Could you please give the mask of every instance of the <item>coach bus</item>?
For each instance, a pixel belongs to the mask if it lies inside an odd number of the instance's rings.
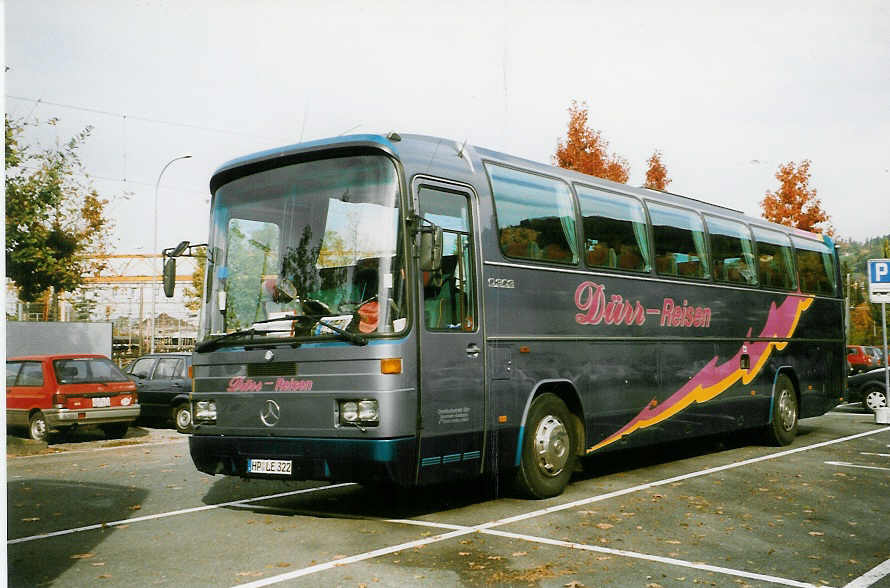
[[[836,248],[828,237],[788,228],[688,197],[624,185],[440,138],[393,134],[338,137],[261,152],[228,162],[214,173],[204,301],[193,365],[191,458],[201,472],[247,477],[385,482],[411,486],[482,475],[509,476],[526,496],[542,498],[562,493],[580,456],[723,432],[756,428],[771,444],[791,444],[801,418],[821,415],[839,403],[844,383],[844,316]],[[165,252],[165,289],[171,294],[176,256],[194,248],[185,242]]]

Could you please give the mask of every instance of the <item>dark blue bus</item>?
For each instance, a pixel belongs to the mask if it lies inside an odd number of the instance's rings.
[[[757,428],[770,443],[789,444],[801,418],[820,415],[839,403],[844,383],[844,315],[836,250],[829,238],[787,228],[691,198],[623,185],[440,138],[392,134],[332,138],[253,154],[224,164],[211,178],[212,205],[204,303],[193,367],[191,458],[201,472],[249,477],[342,480],[420,485],[486,474],[511,475],[525,495],[551,497],[565,489],[579,456],[722,432]]]

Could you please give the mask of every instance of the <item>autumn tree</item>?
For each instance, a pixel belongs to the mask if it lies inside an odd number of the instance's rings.
[[[5,194],[6,266],[7,276],[15,282],[22,300],[32,302],[49,292],[71,292],[82,284],[84,275],[102,269],[105,264],[95,257],[108,251],[112,226],[106,215],[107,200],[102,198],[89,182],[78,155],[78,149],[90,135],[91,127],[86,128],[61,146],[35,149],[20,142],[25,126],[32,124],[5,117]],[[52,118],[47,124],[54,125],[58,121]]]
[[[667,170],[662,161],[662,154],[660,150],[655,150],[652,155],[647,161],[648,165],[644,187],[655,190],[665,190],[667,186],[672,180],[667,177]]]
[[[618,155],[608,153],[608,141],[603,138],[599,130],[590,129],[588,125],[588,108],[586,102],[579,103],[573,100],[568,110],[570,117],[565,141],[558,140],[557,150],[553,157],[554,163],[560,167],[618,182],[625,183],[629,177],[629,163]]]
[[[197,247],[194,253],[195,261],[195,268],[192,274],[191,287],[186,287],[184,290],[185,301],[184,306],[190,310],[195,311],[199,311],[201,307],[205,280],[207,252],[205,247]]]
[[[775,192],[768,190],[765,197],[761,202],[763,217],[769,221],[812,232],[833,234],[828,213],[823,210],[821,201],[817,196],[817,189],[809,187],[811,160],[803,160],[799,165],[792,161],[781,165],[774,176],[779,182],[779,189]]]

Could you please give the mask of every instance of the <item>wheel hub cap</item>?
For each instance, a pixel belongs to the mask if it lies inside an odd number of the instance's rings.
[[[537,466],[541,472],[548,476],[553,477],[561,473],[569,458],[570,443],[568,433],[564,424],[555,416],[549,415],[540,421],[535,432],[534,445]]]
[[[780,423],[782,427],[785,431],[791,431],[794,427],[796,423],[796,401],[793,392],[786,390],[782,390],[779,398],[778,407]]]

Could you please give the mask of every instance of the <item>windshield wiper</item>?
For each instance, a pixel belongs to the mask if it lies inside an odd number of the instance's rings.
[[[254,325],[285,321],[299,321],[307,318],[314,321],[318,324],[329,329],[346,341],[359,346],[367,345],[368,341],[367,337],[356,333],[352,333],[321,319],[321,317],[312,315],[287,315],[280,317],[256,321],[252,324]],[[196,346],[195,351],[200,352],[210,351],[218,348],[220,343],[226,340],[241,336],[265,335],[270,333],[291,332],[291,329],[267,330],[259,330],[252,327],[248,329],[239,330],[221,335],[213,339],[207,340]]]
[[[195,351],[202,352],[211,351],[219,347],[222,342],[226,340],[241,336],[265,335],[269,333],[282,332],[290,332],[290,330],[258,330],[252,328],[248,329],[238,330],[232,332],[223,334],[215,338],[206,340],[196,346]],[[269,321],[257,321],[260,322],[271,322]]]

